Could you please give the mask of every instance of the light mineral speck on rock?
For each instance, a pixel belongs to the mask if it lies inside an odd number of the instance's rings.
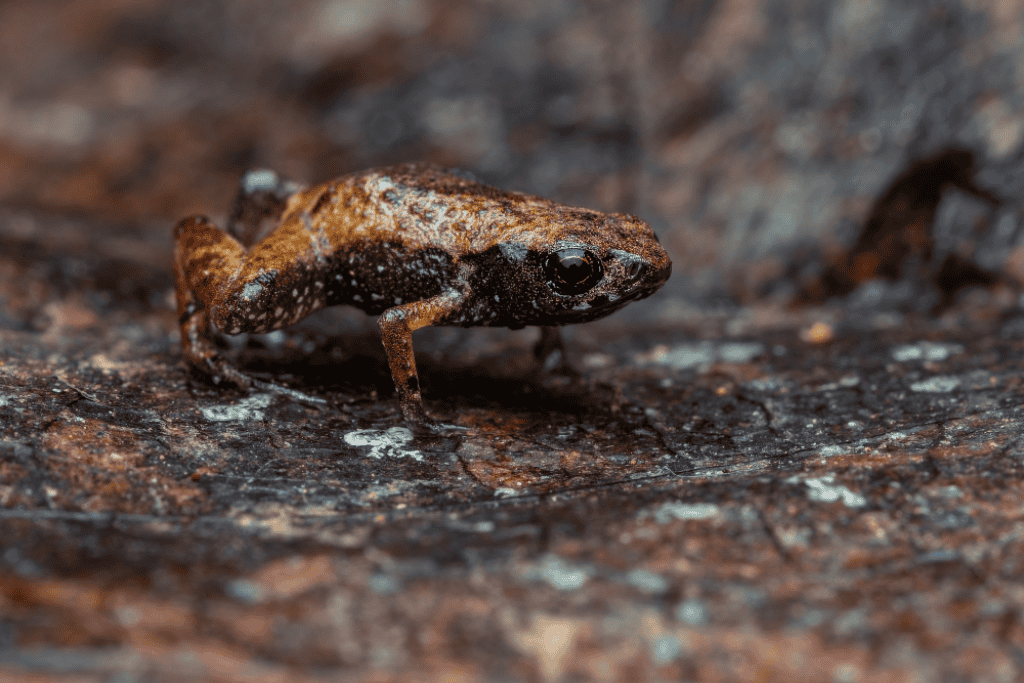
[[[892,357],[899,362],[907,362],[916,360],[937,361],[942,361],[954,354],[963,353],[964,347],[959,344],[947,344],[928,342],[920,342],[915,344],[897,345],[892,351]]]
[[[697,599],[689,599],[682,602],[676,607],[675,616],[679,621],[694,626],[705,626],[708,622],[708,609],[707,605],[703,600]]]
[[[404,427],[394,427],[387,430],[377,430],[373,429],[359,430],[346,433],[343,438],[346,444],[357,447],[369,446],[371,449],[367,456],[377,459],[381,459],[385,457],[400,458],[411,458],[421,462],[424,458],[420,450],[404,448],[413,438],[411,431]]]
[[[233,405],[218,405],[201,408],[201,413],[206,420],[213,421],[229,421],[262,420],[266,417],[263,410],[269,406],[273,399],[272,394],[258,394],[241,400]]]
[[[395,577],[383,574],[375,574],[370,579],[369,584],[372,591],[379,595],[388,595],[396,593],[401,589],[400,581]]]
[[[668,634],[664,634],[656,637],[650,645],[651,658],[658,664],[665,664],[677,658],[682,652],[682,644],[678,637]]]
[[[850,446],[841,445],[827,445],[821,447],[818,452],[819,455],[824,458],[834,457],[850,451]]]
[[[932,393],[949,393],[955,389],[961,384],[961,380],[955,377],[939,376],[911,384],[910,389],[915,392]]]
[[[260,586],[252,581],[244,579],[238,579],[228,583],[225,588],[226,593],[231,597],[242,602],[253,603],[257,603],[263,600],[264,596],[264,591]]]
[[[718,354],[721,359],[726,362],[737,363],[748,363],[761,354],[765,353],[766,349],[764,344],[757,342],[732,342],[722,344],[719,349]]]
[[[634,358],[635,362],[640,366],[655,364],[666,365],[680,370],[702,365],[709,365],[714,362],[716,354],[711,342],[704,342],[698,345],[678,345],[671,347],[664,345],[657,345],[647,353],[637,354]]]
[[[783,385],[783,381],[777,377],[761,377],[747,382],[745,386],[756,391],[773,392],[777,390]]]
[[[667,523],[673,519],[686,520],[702,520],[714,518],[720,514],[719,506],[708,503],[685,503],[677,501],[670,501],[661,505],[652,513],[647,513],[655,518],[658,523],[663,524]]]
[[[627,574],[626,579],[627,582],[641,591],[652,594],[658,594],[663,593],[669,589],[669,583],[663,576],[641,569],[634,569]]]
[[[808,488],[808,498],[814,501],[826,503],[841,501],[848,507],[864,507],[867,503],[865,497],[854,492],[845,486],[834,483],[836,476],[831,474],[818,478],[807,478],[802,481]],[[800,481],[799,477],[794,477],[789,481]]]
[[[528,580],[543,580],[558,590],[565,591],[579,590],[590,578],[591,571],[585,567],[573,565],[555,555],[549,554],[541,558],[534,564],[526,569],[523,573],[523,577]]]

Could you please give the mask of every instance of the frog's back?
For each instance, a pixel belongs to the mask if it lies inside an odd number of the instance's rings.
[[[349,243],[380,244],[385,242],[400,243],[410,249],[437,248],[456,259],[511,242],[530,248],[538,244],[550,245],[560,240],[595,241],[609,235],[609,215],[570,207],[539,197],[499,189],[479,183],[467,174],[427,163],[410,163],[351,174],[301,192],[292,198],[282,219],[281,233],[313,232],[340,249]]]

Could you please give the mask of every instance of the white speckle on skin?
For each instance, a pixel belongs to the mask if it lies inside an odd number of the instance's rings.
[[[352,297],[353,301],[359,302],[363,302],[363,298],[361,295],[357,294]]]
[[[257,282],[250,282],[245,285],[240,293],[240,298],[244,301],[250,301],[256,298],[263,290],[263,285]]]
[[[298,295],[298,291],[297,289],[293,289],[292,291],[292,295],[293,297],[297,297]]]
[[[275,314],[274,314],[277,319],[281,318],[283,313],[283,307],[279,307],[275,309]]]
[[[382,265],[378,265],[376,268],[379,273],[384,271],[385,267]]]

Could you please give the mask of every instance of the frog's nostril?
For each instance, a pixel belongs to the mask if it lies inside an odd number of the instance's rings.
[[[634,281],[639,278],[643,271],[643,264],[641,260],[636,260],[626,265],[626,278],[630,281]]]

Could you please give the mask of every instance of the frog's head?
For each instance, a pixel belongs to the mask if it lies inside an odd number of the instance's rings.
[[[512,296],[505,311],[515,318],[514,324],[537,325],[560,325],[586,322],[606,316],[630,302],[649,297],[665,283],[671,272],[671,261],[649,226],[638,218],[619,214],[608,215],[589,212],[587,230],[559,230],[552,241],[550,232],[533,231],[529,234],[535,238],[542,235],[550,239],[534,239],[527,243],[511,241],[500,248],[504,263],[497,265],[493,282],[500,281]]]
[[[541,267],[546,296],[538,296],[538,303],[546,315],[554,319],[556,324],[584,322],[604,317],[630,302],[645,298],[657,291],[667,280],[671,272],[671,261],[657,242],[643,250],[615,248],[586,242],[560,241],[544,253]]]

